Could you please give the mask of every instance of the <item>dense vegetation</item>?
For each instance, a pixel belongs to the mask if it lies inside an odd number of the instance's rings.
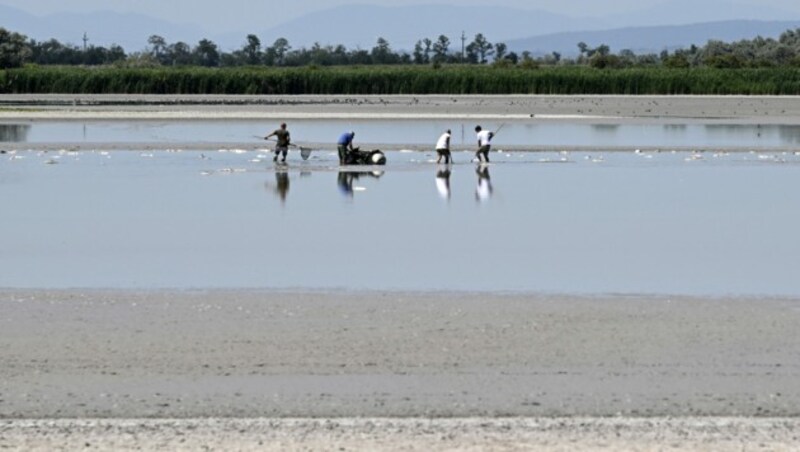
[[[175,94],[590,94],[759,94],[776,95],[800,93],[800,68],[757,68],[730,70],[713,68],[679,69],[657,68],[632,68],[613,70],[600,70],[588,67],[552,67],[532,69],[489,66],[478,67],[449,65],[438,68],[427,66],[405,66],[270,68],[257,67],[235,68],[142,68],[28,67],[8,70],[0,78],[1,91],[8,93],[134,93]]]
[[[387,41],[380,37],[372,50],[349,50],[342,45],[293,49],[285,39],[279,38],[271,46],[263,47],[257,36],[249,35],[243,48],[229,53],[221,52],[213,42],[203,39],[194,48],[183,42],[169,43],[156,34],[150,37],[145,51],[128,54],[120,47],[68,46],[55,41],[37,42],[0,27],[0,93],[139,93],[186,94],[600,94],[800,94],[800,29],[783,33],[778,40],[759,38],[732,43],[710,41],[704,46],[639,56],[626,49],[614,54],[606,44],[592,47],[582,42],[577,44],[578,54],[573,58],[564,58],[558,53],[539,55],[509,53],[504,43],[491,43],[480,33],[463,50],[453,51],[447,37],[419,40],[411,54],[393,51]]]

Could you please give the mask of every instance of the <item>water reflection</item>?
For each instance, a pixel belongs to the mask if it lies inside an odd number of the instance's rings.
[[[22,142],[27,141],[28,133],[30,129],[30,125],[18,124],[0,124],[0,142]]]
[[[751,125],[710,124],[705,126],[707,136],[718,142],[725,141],[747,143],[754,145],[777,143],[781,145],[794,145],[800,142],[800,127],[783,125],[760,125],[762,124]]]
[[[493,189],[489,173],[488,165],[484,164],[480,164],[476,166],[476,173],[478,177],[478,181],[475,193],[476,201],[481,202],[487,201],[492,197]]]
[[[287,168],[282,167],[276,169],[275,176],[276,180],[275,185],[271,187],[269,183],[265,184],[268,188],[272,190],[276,196],[280,199],[282,204],[285,204],[289,189],[290,183],[289,176]]]
[[[439,168],[436,173],[436,177],[435,181],[437,190],[439,194],[442,199],[449,200],[451,196],[450,182],[451,170],[450,165],[443,168]]]
[[[800,126],[792,124],[774,124],[760,125],[729,123],[708,123],[697,122],[661,124],[573,123],[555,123],[520,121],[508,122],[495,146],[547,146],[554,145],[589,146],[597,148],[622,146],[627,147],[656,146],[664,148],[681,146],[695,148],[737,146],[779,147],[792,146],[800,142]],[[171,143],[241,143],[253,138],[253,131],[263,129],[262,121],[243,120],[233,123],[226,121],[87,121],[83,122],[59,121],[0,125],[0,140],[31,143],[88,142],[108,143],[115,142],[157,143],[166,146]],[[439,136],[442,130],[456,130],[452,137],[451,148],[456,149],[469,147],[473,144],[472,123],[454,122],[450,120],[350,120],[306,119],[293,122],[293,134],[307,142],[326,143],[343,129],[358,128],[361,142],[377,145],[407,146],[411,148],[428,147],[427,137]]]
[[[57,152],[10,151],[0,161],[0,251],[0,287],[175,288],[267,288],[468,291],[522,291],[589,294],[614,293],[799,296],[800,281],[794,273],[800,264],[800,241],[793,239],[800,228],[800,154],[701,153],[703,164],[686,152],[634,152],[582,155],[568,164],[553,164],[563,157],[559,152],[498,154],[491,165],[466,164],[471,148],[461,152],[460,164],[448,166],[421,162],[418,153],[391,152],[387,174],[378,180],[372,168],[351,167],[340,173],[329,153],[325,162],[293,163],[285,171],[252,159],[253,153],[220,152],[202,160],[197,153],[156,151],[149,158],[138,152],[59,154],[71,164],[45,165]],[[352,278],[353,266],[341,266],[341,256],[352,255],[353,242],[329,239],[348,236],[359,226],[359,242],[381,244],[359,248],[357,263],[365,268],[384,268],[380,278]],[[465,245],[488,231],[500,231],[480,253],[481,268],[475,268],[474,249]],[[444,183],[450,170],[451,201],[440,201],[430,182],[431,170]],[[291,231],[303,240],[264,241],[264,230]],[[280,273],[262,271],[265,254],[283,267]],[[419,229],[421,220],[435,230],[448,231],[448,241]],[[343,186],[346,200],[332,187],[334,179]],[[325,272],[308,272],[309,261]],[[492,185],[499,176],[502,186],[495,194]],[[69,234],[52,233],[54,223]],[[291,187],[292,204],[276,202],[287,199]],[[365,187],[376,193],[357,193]],[[318,234],[321,221],[327,233]],[[428,258],[437,249],[437,259]]]
[[[618,132],[620,126],[617,124],[594,124],[590,127],[592,127],[593,131],[602,134],[614,134]]]
[[[800,143],[800,128],[796,127],[778,127],[778,133],[781,140],[785,142],[796,143]]]
[[[354,187],[354,182],[358,180],[361,177],[370,177],[378,179],[385,173],[382,171],[355,171],[339,170],[337,178],[337,186],[341,194],[347,198],[352,198],[354,194],[354,191],[359,191],[360,187]]]

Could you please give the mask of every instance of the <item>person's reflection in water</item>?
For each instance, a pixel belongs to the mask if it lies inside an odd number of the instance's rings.
[[[378,179],[383,175],[383,171],[362,172],[348,171],[338,171],[337,184],[339,190],[342,195],[348,198],[352,198],[355,190],[354,187],[354,181],[358,180],[362,176],[369,176]]]
[[[488,169],[488,165],[480,164],[476,168],[476,173],[478,177],[478,182],[475,193],[476,201],[481,202],[488,201],[492,195],[493,189]]]
[[[288,171],[285,169],[277,169],[275,173],[276,183],[272,188],[274,192],[279,198],[282,204],[285,204],[289,189],[290,184]],[[271,186],[267,182],[267,187]]]
[[[345,171],[338,171],[337,185],[341,194],[346,197],[352,198],[353,194],[353,189],[354,173]]]
[[[436,187],[439,194],[442,199],[449,200],[451,196],[450,181],[451,172],[449,164],[446,167],[438,169],[436,175]]]

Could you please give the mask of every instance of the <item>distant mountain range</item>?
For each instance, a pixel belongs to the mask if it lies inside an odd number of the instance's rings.
[[[730,21],[712,22],[673,26],[632,27],[598,31],[563,32],[506,41],[509,51],[521,52],[526,50],[538,55],[554,52],[558,52],[565,56],[573,56],[578,54],[578,42],[584,42],[591,48],[604,44],[609,46],[614,53],[624,49],[632,50],[635,54],[654,53],[681,48],[686,48],[692,45],[703,46],[711,39],[730,42],[754,38],[758,36],[777,38],[785,30],[800,28],[800,21],[768,21],[736,20]]]
[[[768,21],[800,19],[798,14],[770,6],[759,0],[665,0],[655,4],[626,12],[613,13],[610,7],[605,26],[593,27],[593,29],[612,29],[632,27],[643,27],[729,21],[747,20],[760,21]],[[564,31],[576,31],[574,30],[560,30]]]
[[[108,47],[113,44],[120,45],[128,52],[143,50],[147,45],[148,37],[154,34],[162,35],[168,42],[183,41],[194,45],[208,34],[201,27],[189,24],[179,24],[165,21],[139,14],[124,14],[106,11],[85,14],[71,13],[63,13],[41,16],[33,15],[15,8],[0,5],[0,26],[41,42],[54,38],[62,43],[82,46],[84,33],[87,35],[88,44]]]
[[[192,24],[173,23],[140,14],[105,12],[87,14],[69,13],[36,16],[14,8],[0,5],[0,26],[40,41],[54,38],[64,43],[80,45],[85,31],[89,44],[105,46],[120,45],[129,53],[144,50],[149,36],[156,34],[165,38],[168,43],[182,41],[194,46],[200,39],[207,38],[217,43],[221,50],[229,51],[243,47],[248,34],[256,34],[266,48],[280,37],[285,37],[293,48],[309,47],[316,42],[325,45],[343,44],[350,49],[358,48],[371,49],[380,36],[388,40],[393,50],[411,51],[416,41],[427,38],[435,41],[440,34],[450,38],[450,51],[460,51],[462,32],[468,44],[480,32],[491,42],[505,42],[512,51],[521,52],[527,50],[535,54],[558,52],[565,56],[577,55],[577,43],[583,41],[591,47],[606,43],[614,51],[630,49],[637,53],[645,53],[704,44],[710,39],[729,41],[753,38],[757,36],[776,37],[786,30],[800,27],[800,21],[739,20],[711,21],[686,25],[659,24],[666,16],[665,8],[685,10],[688,17],[726,17],[736,15],[753,18],[774,17],[782,12],[751,5],[737,6],[735,11],[726,1],[716,5],[716,16],[712,16],[711,6],[703,6],[706,10],[691,10],[692,0],[676,0],[647,10],[602,18],[574,17],[542,11],[497,7],[420,5],[385,7],[362,5],[351,5],[308,14],[265,30],[243,30],[232,33]],[[636,23],[645,25],[634,27],[619,27],[619,23]]]
[[[306,46],[318,42],[323,45],[343,44],[349,48],[372,48],[380,36],[387,39],[394,50],[412,50],[417,41],[426,38],[435,41],[439,35],[446,35],[451,41],[451,50],[460,49],[462,31],[468,44],[480,32],[491,41],[523,38],[546,33],[553,33],[565,30],[578,30],[592,27],[593,20],[576,18],[540,11],[495,7],[428,5],[407,5],[388,7],[361,5],[349,5],[309,14],[272,28],[259,35],[265,44],[270,44],[278,37],[283,37],[296,46]],[[225,40],[230,40],[234,36],[227,36]]]

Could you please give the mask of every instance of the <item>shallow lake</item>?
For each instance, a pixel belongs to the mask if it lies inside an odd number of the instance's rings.
[[[703,149],[734,147],[771,148],[800,146],[800,126],[786,125],[705,124],[701,123],[678,124],[553,123],[515,120],[505,123],[483,122],[484,129],[496,130],[502,126],[495,143],[497,147],[559,146],[594,147],[598,149],[620,147],[649,147]],[[257,121],[39,121],[31,123],[0,123],[0,142],[35,143],[67,142],[71,143],[114,142],[159,143],[226,142],[258,141],[253,135],[263,136],[275,129],[278,125]],[[453,145],[461,149],[473,147],[475,121],[469,123],[449,120],[291,120],[290,129],[296,142],[334,143],[339,134],[350,129],[357,131],[356,143],[420,146],[432,146],[439,135],[448,128],[453,131]]]
[[[583,294],[628,293],[720,295],[800,295],[800,239],[800,156],[790,153],[647,153],[493,153],[491,166],[470,164],[471,152],[456,152],[454,166],[435,165],[435,155],[421,152],[388,152],[388,166],[339,170],[335,154],[320,150],[305,162],[292,152],[287,166],[274,166],[270,155],[253,151],[199,152],[158,152],[116,151],[47,152],[21,151],[0,154],[0,287],[171,288],[211,288],[222,287],[474,291],[524,291]]]

